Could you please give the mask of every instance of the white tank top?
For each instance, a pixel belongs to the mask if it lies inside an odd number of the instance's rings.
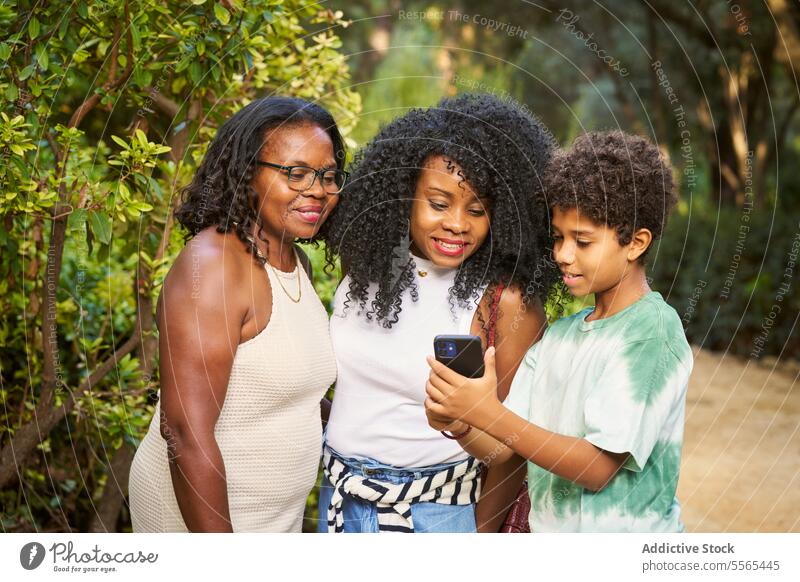
[[[344,307],[350,279],[345,277],[335,293],[333,314],[330,321],[331,338],[337,363],[338,375],[326,437],[327,444],[344,456],[373,458],[383,463],[405,468],[423,467],[462,460],[468,457],[458,443],[445,437],[428,425],[424,409],[425,387],[430,371],[425,357],[433,354],[433,338],[440,334],[469,334],[476,306],[461,307],[457,304],[451,309],[448,295],[458,270],[437,267],[432,262],[413,256],[417,267],[415,277],[418,289],[418,300],[413,302],[409,288],[405,290],[398,322],[388,329],[360,314],[357,301],[353,300],[345,313]],[[368,308],[378,285],[369,286]]]

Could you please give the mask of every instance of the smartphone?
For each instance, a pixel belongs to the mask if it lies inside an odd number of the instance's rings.
[[[434,339],[434,352],[436,360],[444,364],[454,371],[468,378],[475,378],[482,377],[484,372],[482,344],[478,336],[470,335],[437,335]]]

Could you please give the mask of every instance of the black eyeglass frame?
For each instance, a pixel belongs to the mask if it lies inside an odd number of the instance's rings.
[[[350,175],[348,171],[330,168],[317,170],[309,166],[299,165],[288,166],[267,162],[260,160],[256,160],[256,165],[263,166],[287,171],[287,179],[294,168],[301,168],[312,171],[315,176],[308,187],[300,190],[292,187],[291,182],[289,182],[289,188],[299,192],[303,192],[312,188],[318,177],[324,190],[328,195],[340,194],[348,180]],[[322,181],[324,174],[330,171],[339,172],[343,177],[342,186],[335,192],[328,192],[325,187]]]

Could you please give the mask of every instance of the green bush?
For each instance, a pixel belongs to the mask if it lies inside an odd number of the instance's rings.
[[[309,0],[211,1],[82,0],[71,3],[18,1],[0,5],[0,224],[0,531],[111,531],[128,528],[125,502],[128,470],[134,449],[146,430],[153,411],[151,395],[158,387],[158,361],[154,306],[163,278],[184,241],[171,220],[180,187],[189,181],[217,128],[234,112],[255,98],[280,93],[320,102],[331,110],[347,137],[360,110],[360,98],[349,86],[349,72],[335,30],[344,23],[341,14]]]

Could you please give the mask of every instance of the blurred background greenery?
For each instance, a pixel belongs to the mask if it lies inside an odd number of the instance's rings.
[[[539,116],[563,146],[588,129],[619,128],[651,137],[672,161],[682,200],[650,261],[653,284],[681,314],[692,343],[749,357],[800,358],[797,250],[800,239],[800,129],[797,122],[800,7],[784,0],[699,0],[694,3],[601,1],[488,3],[464,0],[437,2],[355,0],[320,4],[303,0],[213,1],[81,0],[68,5],[0,0],[0,137],[0,219],[0,528],[4,531],[125,531],[131,527],[125,501],[131,456],[149,421],[159,377],[153,307],[166,271],[183,243],[183,233],[173,227],[171,212],[219,123],[252,98],[280,92],[322,102],[340,122],[352,151],[369,140],[384,123],[412,108],[434,105],[442,96],[471,91],[493,93]],[[328,306],[339,275],[323,273],[321,249],[310,249],[319,293]],[[315,515],[315,491],[309,500],[308,530]]]
[[[351,137],[363,145],[381,125],[411,108],[434,105],[442,96],[471,91],[492,93],[539,116],[563,147],[584,131],[619,128],[644,135],[658,143],[673,165],[681,199],[666,234],[649,259],[652,282],[684,318],[690,340],[712,350],[726,350],[746,357],[765,354],[800,357],[800,337],[793,333],[800,310],[796,243],[800,230],[800,137],[797,112],[800,101],[797,80],[800,52],[800,9],[796,3],[756,2],[701,1],[682,7],[673,2],[630,3],[622,0],[524,3],[508,2],[489,6],[479,1],[422,2],[361,0],[347,3],[346,17],[354,22],[339,33],[363,107]],[[769,329],[762,351],[754,350],[765,327]],[[777,302],[781,307],[780,317],[770,322],[769,313]]]

